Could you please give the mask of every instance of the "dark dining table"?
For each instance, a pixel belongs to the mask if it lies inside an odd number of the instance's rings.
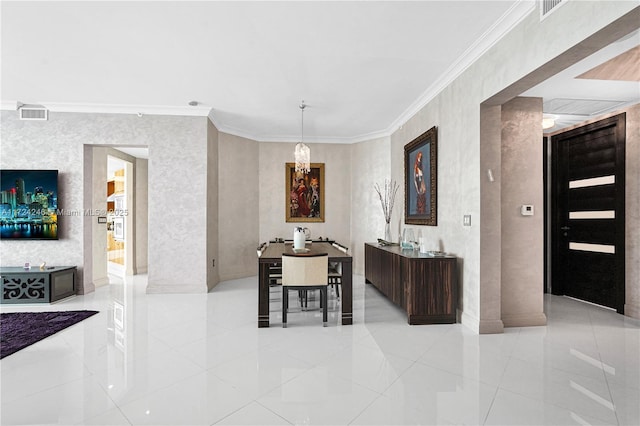
[[[293,250],[293,244],[288,242],[280,243],[270,243],[262,253],[258,259],[259,268],[258,283],[258,328],[269,327],[269,276],[270,268],[277,268],[282,266],[282,253],[289,253],[302,256],[317,253],[328,253],[328,262],[337,262],[341,264],[341,285],[342,289],[341,296],[342,325],[351,325],[353,320],[352,309],[352,257],[348,254],[335,247],[329,242],[315,242],[307,243],[306,247],[309,251],[305,253],[295,253]]]

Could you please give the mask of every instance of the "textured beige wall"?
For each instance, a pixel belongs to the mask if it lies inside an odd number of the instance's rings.
[[[458,274],[458,282],[461,298],[459,308],[462,312],[462,321],[474,330],[478,330],[479,306],[479,217],[480,205],[479,182],[479,137],[480,119],[479,108],[480,102],[479,87],[475,78],[463,77],[455,81],[391,136],[391,168],[393,177],[401,183],[401,189],[398,194],[402,204],[398,210],[399,217],[404,218],[404,146],[418,136],[433,126],[438,127],[438,167],[437,186],[438,196],[437,226],[424,226],[410,225],[406,226],[414,229],[414,234],[425,236],[430,249],[446,251],[459,257]],[[472,215],[472,227],[464,227],[462,224],[464,214]]]
[[[89,201],[85,193],[83,164],[92,157],[85,157],[84,144],[149,146],[149,284],[147,292],[203,292],[207,290],[206,279],[206,209],[202,207],[206,198],[206,161],[207,155],[206,118],[198,117],[151,116],[140,117],[123,114],[51,113],[47,122],[20,121],[16,111],[1,111],[1,123],[0,168],[54,168],[59,170],[60,207],[80,211],[88,207],[83,200]],[[65,217],[61,220],[59,241],[1,241],[0,256],[3,265],[20,265],[27,261],[35,263],[44,260],[51,265],[78,265],[80,284],[91,284],[93,276],[84,274],[84,264],[92,264],[91,231],[84,233],[85,221],[91,226],[90,217]]]
[[[481,119],[480,140],[481,148],[480,167],[481,213],[479,220],[480,224],[480,286],[481,290],[479,304],[480,317],[476,326],[480,334],[502,333],[504,325],[501,318],[501,256],[496,255],[501,252],[502,233],[501,228],[501,163],[502,115],[500,106],[481,106]]]
[[[208,291],[207,280],[207,208],[207,121],[206,117],[143,116],[142,121],[146,118],[153,122],[153,126],[138,128],[137,136],[142,136],[149,147],[149,167],[148,171],[149,193],[149,254],[148,293],[199,293]]]
[[[220,269],[220,265],[218,257],[219,253],[219,229],[218,225],[219,219],[219,171],[218,167],[219,157],[219,133],[217,129],[210,120],[207,120],[207,184],[208,186],[207,195],[207,288],[210,290],[218,284],[220,280],[219,273]]]
[[[533,11],[443,90],[391,135],[391,169],[395,179],[403,181],[403,146],[434,125],[438,127],[438,227],[417,227],[433,245],[459,256],[459,287],[461,294],[461,322],[479,333],[484,314],[480,308],[482,291],[480,274],[491,269],[481,269],[479,216],[481,212],[480,181],[483,172],[480,167],[480,104],[519,81],[604,27],[638,7],[635,2],[613,1],[609,2],[569,2],[540,23],[538,10]],[[535,78],[511,89],[512,94],[496,105],[507,101],[535,84]],[[462,227],[462,217],[466,214],[472,214],[472,227]],[[579,53],[592,51],[596,44],[591,39]],[[495,295],[495,284],[486,288],[491,294]],[[487,319],[491,322],[495,320],[491,314]],[[538,81],[547,78],[541,74]],[[547,76],[559,71],[561,66]],[[502,262],[511,260],[504,256]],[[612,38],[615,31],[609,33]]]
[[[106,190],[108,177],[108,165],[107,156],[108,148],[102,147],[97,147],[93,148],[89,146],[86,148],[92,151],[92,167],[90,175],[92,175],[92,180],[85,181],[85,188],[90,187],[91,189],[90,199],[85,200],[85,207],[90,209],[107,210]],[[92,254],[92,272],[87,271],[87,274],[92,274],[92,282],[93,286],[97,287],[109,284],[107,268],[107,233],[106,224],[98,224],[96,217],[86,219],[90,224],[92,235],[90,243]],[[89,205],[86,204],[89,200]]]
[[[543,174],[542,109],[542,98],[515,98],[502,106],[501,194],[501,316],[504,326],[529,326],[546,324],[546,317],[543,311],[544,270],[543,255],[544,247]],[[534,216],[521,215],[521,205],[534,205]]]
[[[640,103],[627,110],[626,119],[626,193],[625,216],[626,228],[625,251],[626,263],[625,278],[626,282],[625,299],[625,315],[640,319],[640,237],[640,191]]]
[[[147,273],[148,269],[148,198],[148,159],[135,158],[135,209],[136,213],[135,218],[136,233],[135,240],[135,257],[136,273],[139,274]]]
[[[391,179],[390,166],[390,141],[388,137],[359,143],[351,145],[352,168],[351,173],[351,206],[353,206],[350,225],[352,246],[350,246],[350,252],[353,257],[353,272],[360,275],[364,275],[364,242],[376,242],[378,238],[384,238],[385,226],[385,219],[378,195],[374,188],[376,182],[383,188],[385,179]],[[392,240],[397,241],[398,220],[403,201],[398,193],[395,199],[392,233]],[[399,187],[402,182],[398,182]]]
[[[0,143],[0,167],[16,169],[58,169],[59,208],[71,211],[82,211],[84,207],[83,164],[88,164],[91,171],[93,161],[92,152],[84,150],[83,145],[90,135],[77,128],[75,121],[68,114],[50,113],[48,122],[20,121],[16,111],[1,111]],[[77,265],[79,269],[78,278],[80,285],[80,294],[84,293],[83,245],[87,244],[87,253],[91,256],[90,238],[92,222],[87,218],[72,216],[59,217],[59,241],[17,241],[3,240],[0,244],[0,259],[3,266],[23,265],[26,261],[36,265],[43,261],[50,265]],[[93,291],[93,276],[90,272],[86,277],[87,285],[86,292]],[[85,220],[88,238],[84,239]],[[76,115],[74,119],[82,118]]]
[[[332,238],[351,248],[352,246],[350,227],[352,210],[351,199],[351,146],[342,144],[309,144],[312,163],[325,163],[325,223],[285,222],[285,164],[293,161],[294,149],[295,145],[291,143],[259,143],[259,228],[258,239],[253,241],[253,260],[255,264],[255,248],[259,242],[269,241],[275,237],[293,238],[293,227],[301,225],[310,229],[312,238],[325,237]],[[254,267],[254,274],[257,273],[257,263]]]
[[[248,139],[220,132],[218,143],[219,162],[218,167],[219,184],[218,189],[219,194],[218,205],[219,218],[218,237],[219,251],[217,265],[220,280],[226,280],[249,276],[257,274],[256,248],[258,244],[258,219],[262,212],[260,208],[258,191],[260,178],[258,152],[258,142]]]

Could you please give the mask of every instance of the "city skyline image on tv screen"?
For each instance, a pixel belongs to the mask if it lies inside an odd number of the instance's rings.
[[[57,182],[58,170],[5,170],[0,170],[0,239],[58,239],[58,187]]]

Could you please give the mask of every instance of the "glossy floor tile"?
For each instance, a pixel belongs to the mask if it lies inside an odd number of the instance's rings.
[[[281,328],[281,291],[271,290],[271,328],[257,329],[257,277],[222,282],[207,295],[146,295],[147,276],[135,276],[97,289],[95,293],[62,301],[54,305],[0,306],[2,312],[96,309],[100,313],[0,361],[1,425],[284,425],[288,424],[385,425],[424,424],[516,425],[640,425],[640,322],[598,307],[558,296],[544,296],[548,326],[506,329],[504,334],[479,336],[461,325],[408,326],[405,315],[359,276],[354,276],[354,325],[340,326],[340,304],[335,298],[329,301],[329,326],[324,328],[316,297],[310,299],[308,311],[299,309],[292,291],[288,329]]]

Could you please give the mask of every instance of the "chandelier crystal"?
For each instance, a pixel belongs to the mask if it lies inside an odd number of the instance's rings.
[[[303,100],[299,107],[301,110],[301,142],[297,143],[295,149],[294,158],[295,156],[295,172],[301,172],[306,174],[310,172],[310,149],[304,142],[304,110],[306,106]]]
[[[302,143],[297,143],[295,149],[295,171],[297,172],[310,173],[310,148],[306,144]]]

